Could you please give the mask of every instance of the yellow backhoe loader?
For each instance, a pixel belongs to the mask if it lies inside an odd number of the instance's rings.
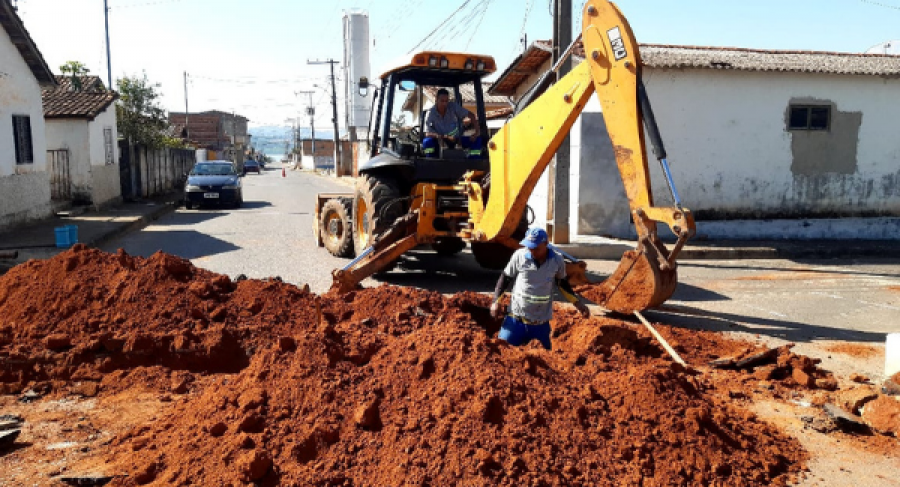
[[[558,62],[519,104],[513,117],[486,144],[487,157],[460,150],[442,149],[437,157],[426,157],[422,149],[423,87],[445,87],[461,101],[461,87],[474,92],[477,120],[483,134],[487,133],[481,79],[496,70],[494,60],[489,56],[425,51],[407,57],[381,76],[381,84],[374,98],[370,159],[358,168],[362,179],[354,194],[321,194],[317,196],[314,233],[318,242],[336,255],[355,258],[346,267],[333,271],[334,288],[343,293],[355,288],[366,277],[389,268],[404,252],[428,243],[440,254],[459,253],[468,242],[477,261],[485,267],[498,269],[504,267],[527,227],[527,201],[535,185],[594,92],[598,96],[639,239],[636,249],[626,252],[617,270],[599,285],[603,298],[598,304],[614,311],[629,313],[659,305],[671,296],[677,283],[676,256],[695,230],[692,214],[682,206],[671,177],[663,145],[641,78],[641,58],[631,28],[616,6],[607,0],[590,0],[584,5],[582,33],[560,59],[570,56],[579,40],[583,43],[586,59],[551,86]],[[675,207],[656,207],[653,203],[642,124],[664,172]],[[391,118],[399,96],[406,94],[419,118],[419,127],[399,131]],[[567,256],[567,268],[574,284],[586,284],[584,263]],[[666,224],[678,238],[671,251],[658,238],[657,222]]]

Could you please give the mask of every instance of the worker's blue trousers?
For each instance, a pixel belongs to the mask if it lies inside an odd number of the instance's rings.
[[[498,337],[499,338],[515,346],[525,345],[533,339],[537,339],[545,349],[551,350],[551,328],[549,322],[541,324],[532,325],[526,324],[519,319],[513,316],[507,316],[503,322]]]
[[[482,156],[484,143],[481,136],[476,137],[474,141],[469,137],[464,136],[459,139],[460,146],[467,151],[467,159],[480,159]],[[434,158],[438,157],[439,151],[439,139],[431,137],[425,137],[422,144],[424,155],[430,158]]]

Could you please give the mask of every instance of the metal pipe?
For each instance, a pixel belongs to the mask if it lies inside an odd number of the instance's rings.
[[[370,246],[361,254],[354,259],[340,270],[346,271],[351,268],[357,263],[375,251],[374,247]]]

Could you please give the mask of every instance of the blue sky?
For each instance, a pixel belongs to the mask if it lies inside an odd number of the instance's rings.
[[[189,98],[191,111],[217,109],[245,114],[256,125],[277,125],[305,110],[308,98],[295,96],[294,91],[314,89],[320,124],[330,121],[327,92],[313,85],[327,85],[328,66],[307,66],[307,59],[342,59],[342,10],[363,9],[369,11],[373,76],[386,62],[409,51],[466,0],[240,0],[109,0],[113,77],[145,71],[150,80],[161,84],[163,107],[176,112],[184,109],[183,71],[190,72]],[[900,0],[623,0],[616,2],[629,21],[639,42],[645,43],[856,52],[863,52],[877,43],[900,38]],[[422,47],[493,54],[501,70],[518,54],[523,31],[530,41],[551,38],[552,30],[548,0],[470,0],[455,18],[471,20],[451,22]],[[82,61],[96,74],[107,79],[103,23],[103,0],[19,0],[20,15],[53,70],[69,59]],[[574,0],[576,35],[579,28],[582,0]]]

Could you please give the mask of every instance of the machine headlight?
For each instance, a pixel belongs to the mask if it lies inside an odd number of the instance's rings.
[[[485,63],[483,60],[479,60],[476,67],[477,67],[477,70],[484,70],[485,68]]]
[[[464,65],[464,69],[469,70],[473,69],[474,65],[474,61],[471,59],[467,59]]]
[[[438,58],[435,56],[430,56],[429,59],[429,66],[433,67],[437,67],[438,63]]]
[[[446,68],[449,66],[449,62],[447,58],[446,57],[442,57],[440,61],[440,65],[442,68]]]
[[[200,187],[196,185],[192,185],[188,184],[185,188],[185,191],[190,192],[197,192],[201,191]]]

